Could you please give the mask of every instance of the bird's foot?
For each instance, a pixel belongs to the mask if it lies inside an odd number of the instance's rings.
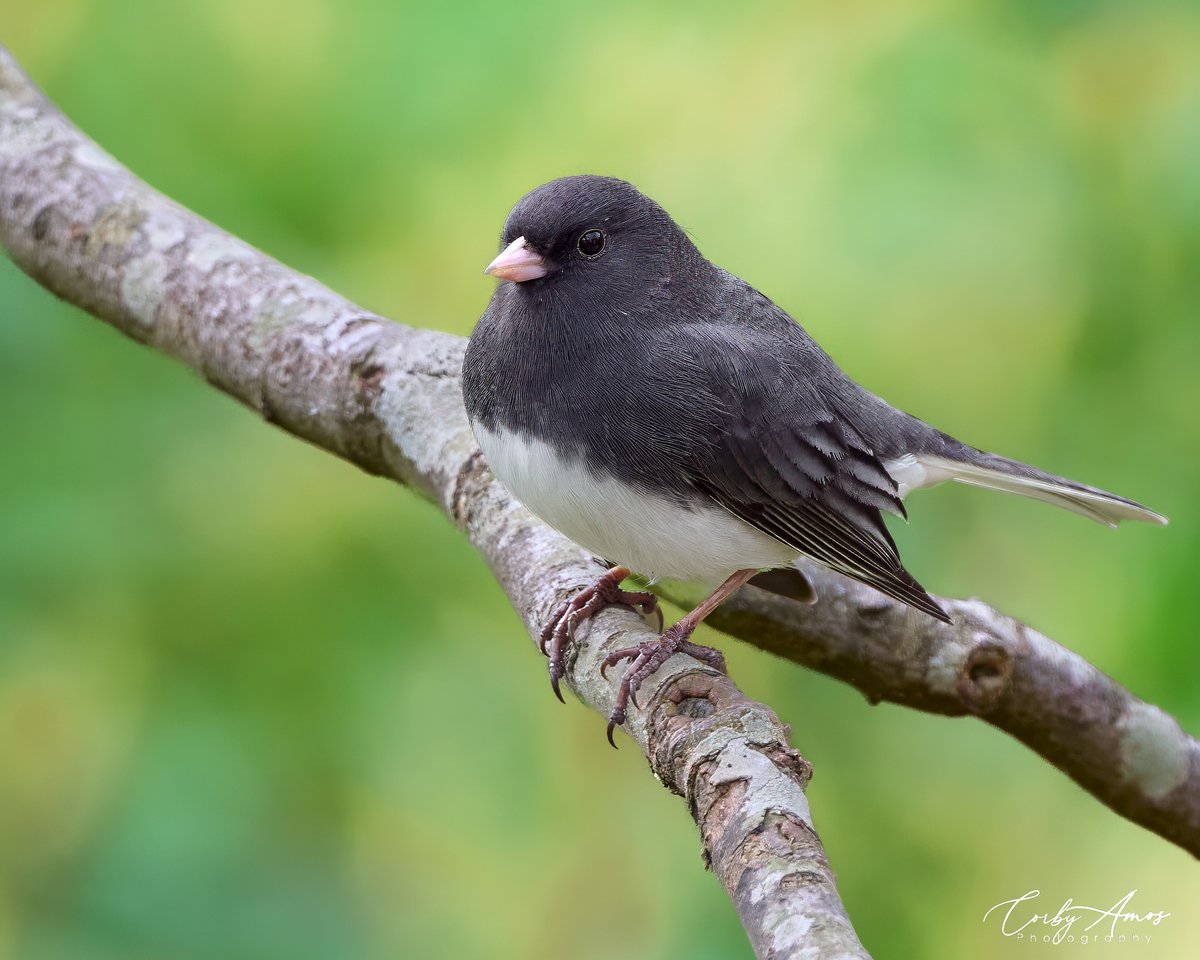
[[[640,709],[636,696],[641,683],[664,664],[674,653],[681,652],[726,673],[725,657],[717,650],[691,642],[689,638],[696,625],[685,618],[674,625],[656,639],[642,642],[636,646],[616,650],[607,656],[601,666],[601,674],[605,675],[608,668],[624,660],[631,660],[619,686],[615,704],[608,718],[607,735],[610,745],[616,746],[613,737],[614,729],[625,722],[628,703],[632,701],[634,707]]]
[[[549,672],[553,691],[559,700],[563,701],[559,683],[565,672],[566,651],[578,625],[593,616],[606,606],[617,604],[629,606],[644,617],[657,616],[660,630],[662,623],[662,616],[655,594],[648,592],[622,590],[620,584],[631,572],[628,568],[619,566],[611,569],[595,583],[566,600],[554,611],[542,632],[539,645],[542,653],[549,658]]]

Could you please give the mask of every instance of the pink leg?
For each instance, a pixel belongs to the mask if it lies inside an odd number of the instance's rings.
[[[613,732],[615,727],[624,723],[629,700],[637,707],[636,693],[643,680],[659,668],[676,652],[683,652],[725,673],[725,659],[719,651],[689,642],[689,638],[699,624],[730,595],[757,574],[756,568],[736,572],[726,580],[705,600],[655,640],[615,651],[607,656],[601,667],[602,674],[611,666],[623,660],[632,661],[619,686],[615,705],[609,717],[607,732],[609,742],[615,747]]]
[[[646,616],[657,611],[657,596],[648,592],[636,592],[621,590],[620,583],[632,573],[627,567],[615,566],[598,579],[596,583],[563,602],[551,616],[540,637],[540,650],[549,657],[549,670],[553,692],[562,701],[559,683],[565,672],[566,650],[578,624],[588,619],[607,606],[615,604],[628,605]]]

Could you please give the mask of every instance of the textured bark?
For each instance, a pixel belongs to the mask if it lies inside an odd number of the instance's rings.
[[[595,578],[597,570],[588,556],[518,507],[486,469],[467,427],[458,379],[465,340],[405,327],[375,316],[214,227],[141,183],[72,126],[40,93],[0,47],[0,241],[18,265],[47,288],[139,340],[182,360],[212,383],[282,428],[375,473],[398,479],[440,505],[480,550],[533,638],[556,603]],[[787,732],[768,708],[745,698],[728,678],[678,655],[642,686],[642,706],[625,726],[667,788],[685,797],[700,829],[706,857],[729,894],[759,957],[867,957],[842,907],[803,793],[810,767],[787,743]],[[585,703],[605,716],[613,705],[616,681],[601,679],[598,662],[612,649],[652,638],[648,627],[633,613],[610,608],[581,630],[565,681]]]
[[[945,716],[974,715],[1023,742],[1119,814],[1200,857],[1200,746],[1168,713],[1141,700],[1081,657],[1035,630],[977,600],[937,599],[955,620],[951,625],[940,623],[813,563],[804,565],[820,599],[815,605],[800,604],[753,588],[744,588],[707,619],[713,627],[856,687],[873,703],[886,701]],[[692,586],[670,582],[654,586],[660,595],[687,608],[702,594]]]

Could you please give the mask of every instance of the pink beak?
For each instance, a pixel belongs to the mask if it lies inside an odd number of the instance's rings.
[[[483,273],[506,281],[521,282],[544,277],[548,270],[543,258],[527,246],[524,237],[519,237],[510,244],[489,264]]]

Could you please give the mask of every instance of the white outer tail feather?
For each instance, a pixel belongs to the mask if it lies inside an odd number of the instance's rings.
[[[1015,494],[1055,505],[1110,527],[1116,527],[1120,521],[1138,521],[1167,525],[1167,518],[1142,506],[1104,492],[1048,479],[1037,478],[935,456],[906,454],[883,464],[899,485],[899,494],[903,499],[911,490],[929,487],[947,480]]]

